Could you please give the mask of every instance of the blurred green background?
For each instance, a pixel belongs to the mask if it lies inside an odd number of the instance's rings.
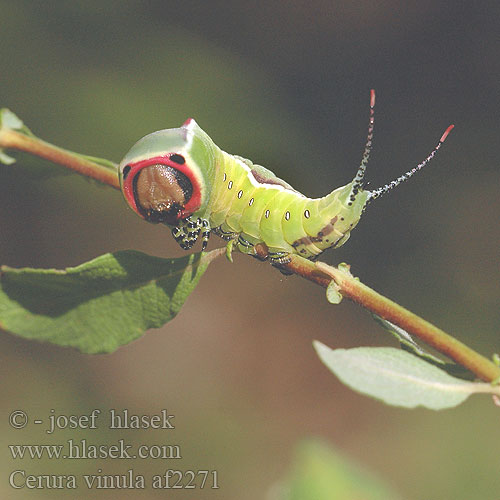
[[[370,87],[377,90],[375,145],[367,175],[373,187],[381,185],[423,160],[450,122],[457,126],[433,163],[411,182],[372,205],[344,248],[326,253],[323,260],[333,264],[346,260],[365,283],[433,322],[486,355],[500,350],[499,163],[500,60],[499,56],[500,4],[496,2],[387,2],[311,0],[307,2],[143,1],[0,1],[0,106],[10,107],[38,136],[72,150],[119,161],[136,140],[154,130],[179,126],[187,117],[194,117],[221,148],[267,166],[307,195],[316,197],[350,181],[359,163],[366,135]],[[341,385],[318,360],[310,344],[315,338],[332,347],[386,344],[390,341],[363,310],[346,301],[337,307],[327,305],[323,290],[295,277],[286,278],[267,265],[236,254],[234,263],[215,261],[175,321],[110,355],[91,356],[2,334],[0,498],[212,498],[246,500],[272,497],[276,482],[288,474],[297,442],[316,435],[381,477],[406,499],[498,499],[500,484],[500,412],[487,397],[474,397],[462,407],[440,413],[394,409],[358,395]],[[164,257],[182,255],[167,229],[146,224],[127,209],[119,192],[96,185],[39,160],[18,154],[18,165],[0,168],[0,263],[12,266],[61,267],[77,265],[105,252],[131,248]],[[219,470],[220,490],[162,491],[113,490],[91,491],[11,490],[7,474],[18,468],[37,474],[125,473],[130,468],[147,476],[163,473],[166,467]],[[70,438],[110,444],[122,438],[132,443],[180,444],[184,459],[180,461],[12,461],[7,454],[7,443],[60,443]],[[164,408],[175,415],[176,431],[62,431],[50,437],[37,426],[17,432],[7,426],[9,412],[22,408],[33,418],[46,418],[51,409],[63,414],[83,414],[95,409],[128,408],[131,413],[152,414]],[[223,244],[214,236],[210,248]]]

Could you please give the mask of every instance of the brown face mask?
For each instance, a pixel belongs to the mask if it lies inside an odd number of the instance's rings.
[[[179,213],[184,209],[185,205],[192,196],[193,188],[191,183],[185,174],[170,166],[161,164],[157,164],[143,168],[136,176],[133,182],[135,200],[138,208],[146,220],[153,223],[165,223],[171,225],[176,225]]]

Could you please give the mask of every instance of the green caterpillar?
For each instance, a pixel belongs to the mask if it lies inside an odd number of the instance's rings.
[[[205,249],[211,231],[236,245],[240,252],[262,257],[262,252],[257,252],[257,245],[275,266],[288,263],[292,253],[314,260],[326,249],[339,247],[346,242],[369,202],[384,194],[413,175],[433,158],[453,126],[448,127],[435,148],[423,162],[385,186],[371,191],[363,189],[365,171],[372,145],[374,118],[375,92],[371,90],[370,117],[367,141],[360,166],[353,180],[322,198],[312,199],[301,194],[269,170],[246,159],[221,151],[193,119],[188,119],[180,128],[161,130],[148,135],[137,142],[127,154],[119,166],[120,185],[127,203],[140,216],[151,223],[162,223],[172,227],[172,234],[183,249],[190,249],[201,235],[202,248]]]

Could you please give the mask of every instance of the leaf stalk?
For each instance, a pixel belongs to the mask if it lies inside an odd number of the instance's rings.
[[[397,325],[469,370],[485,382],[492,382],[500,378],[500,366],[475,351],[437,327],[368,287],[345,271],[345,265],[335,268],[322,263],[314,263],[297,255],[293,255],[290,262],[281,266],[287,271],[300,276],[326,288],[334,280],[340,293],[381,317]],[[80,174],[108,185],[116,189],[120,188],[116,164],[103,160],[93,161],[89,158],[55,146],[27,133],[20,132],[8,127],[0,127],[0,149],[9,149],[23,151],[43,158],[71,169]],[[220,254],[215,252],[214,257]]]

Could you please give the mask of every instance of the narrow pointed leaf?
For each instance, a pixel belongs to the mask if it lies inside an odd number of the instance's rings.
[[[457,406],[468,398],[471,394],[480,392],[496,394],[498,390],[489,384],[468,382],[451,376],[437,367],[405,351],[388,347],[375,348],[363,347],[351,349],[332,349],[315,340],[314,346],[322,362],[344,383],[355,390],[391,405],[412,408],[419,406],[437,410]]]
[[[3,265],[0,269],[0,328],[26,338],[54,343],[63,346],[71,346],[87,353],[110,352],[142,335],[147,329],[160,327],[176,315],[213,258],[223,253],[223,249],[204,254],[194,254],[176,259],[165,259],[154,257],[135,251],[121,251],[111,254],[106,254],[76,267],[63,270],[15,269]]]

